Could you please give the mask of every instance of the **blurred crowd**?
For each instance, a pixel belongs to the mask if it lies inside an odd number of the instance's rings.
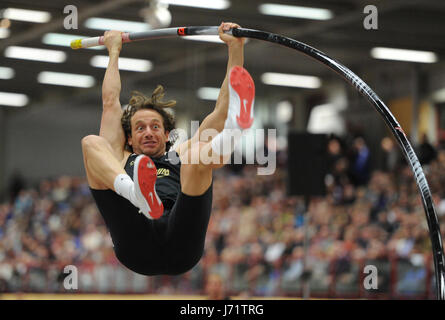
[[[168,293],[205,294],[216,299],[226,298],[230,295],[253,296],[266,296],[301,295],[305,287],[313,293],[341,297],[348,294],[357,295],[362,289],[364,265],[372,264],[378,268],[379,293],[390,295],[394,292],[423,295],[434,287],[429,232],[421,199],[411,171],[391,137],[382,139],[379,157],[373,157],[364,137],[356,137],[350,140],[331,137],[328,143],[326,197],[312,197],[307,209],[303,197],[287,195],[286,151],[279,151],[277,171],[272,175],[258,175],[255,165],[228,166],[214,173],[213,209],[206,240],[204,257],[192,270],[183,275],[175,277],[153,277],[150,289],[154,293]],[[73,264],[86,272],[102,267],[125,269],[115,258],[110,237],[90,193],[85,178],[62,176],[41,181],[39,185],[31,188],[17,188],[11,198],[0,205],[0,293],[34,289],[29,284],[31,271],[40,270],[41,291],[59,291],[64,278],[63,267]],[[434,147],[425,140],[416,149],[429,182],[442,232],[445,228],[445,149]]]

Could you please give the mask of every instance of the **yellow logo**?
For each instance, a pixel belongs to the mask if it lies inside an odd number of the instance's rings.
[[[157,170],[157,177],[162,177],[169,176],[170,174],[170,173],[169,169],[165,168],[160,168],[158,169]]]
[[[170,170],[166,168],[158,168],[157,171],[157,177],[162,177],[169,176],[170,174]],[[130,166],[134,166],[134,161],[131,161],[130,164]]]

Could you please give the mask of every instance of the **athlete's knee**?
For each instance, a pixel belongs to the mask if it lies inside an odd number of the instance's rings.
[[[90,135],[83,137],[81,141],[82,149],[85,150],[89,148],[91,148],[95,141],[97,136],[93,135]]]
[[[83,152],[85,153],[89,150],[93,149],[97,149],[97,148],[105,143],[104,138],[96,135],[89,135],[82,138],[81,143]]]
[[[225,162],[223,158],[215,154],[211,148],[211,145],[212,144],[200,141],[193,144],[188,149],[181,157],[181,164],[188,167],[191,170],[201,170],[210,168],[215,169],[223,166]]]

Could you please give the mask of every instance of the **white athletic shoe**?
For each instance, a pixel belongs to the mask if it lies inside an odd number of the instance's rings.
[[[145,155],[139,155],[136,159],[134,165],[133,179],[136,199],[140,205],[139,208],[142,213],[149,219],[157,219],[161,217],[164,210],[162,202],[156,192],[155,186],[157,175],[157,170],[155,165],[151,158]]]
[[[253,80],[247,70],[240,66],[235,66],[230,70],[229,79],[229,110],[227,120],[231,122],[226,128],[238,128],[242,130],[250,128],[252,125],[254,120],[253,115],[255,95],[255,85]]]

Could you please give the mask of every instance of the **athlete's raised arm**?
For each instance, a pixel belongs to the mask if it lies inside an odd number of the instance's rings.
[[[121,49],[122,49],[122,39],[121,32],[117,31],[106,31],[104,34],[104,43],[108,50],[109,56],[109,62],[105,74],[102,87],[102,95],[103,109],[100,128],[100,136],[104,137],[110,144],[117,159],[121,161],[124,155],[125,137],[123,129],[121,124],[122,110],[120,101],[121,83],[118,65],[118,61]]]

